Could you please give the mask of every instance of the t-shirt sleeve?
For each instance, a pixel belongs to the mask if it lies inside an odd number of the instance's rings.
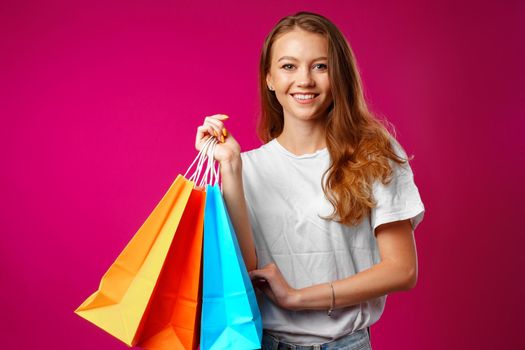
[[[371,224],[374,232],[377,227],[386,223],[403,220],[410,219],[414,231],[418,225],[422,220],[424,215],[425,209],[417,187],[414,181],[414,176],[411,168],[408,162],[402,164],[392,161],[391,164],[393,168],[392,180],[386,185],[379,180],[374,181],[372,190],[376,205],[371,211]],[[396,141],[392,141],[395,152],[406,159],[406,155]]]

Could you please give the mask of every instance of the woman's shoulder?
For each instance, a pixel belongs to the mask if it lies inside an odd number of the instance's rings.
[[[250,161],[259,160],[262,158],[267,157],[271,152],[272,144],[274,140],[270,141],[270,142],[263,144],[256,148],[242,152],[241,151],[241,156],[242,160]]]
[[[275,139],[274,139],[256,148],[247,151],[241,152],[242,168],[245,175],[253,176],[254,174],[258,174],[261,176],[272,176],[280,174],[288,169],[287,158],[283,156],[275,144]]]
[[[391,135],[390,138],[390,142],[392,149],[396,155],[402,158],[407,158],[407,154],[405,150],[401,144],[395,137]]]
[[[387,178],[376,178],[373,182],[373,187],[375,191],[378,188],[384,188],[389,191],[397,191],[404,186],[412,186],[414,179],[414,174],[410,162],[414,157],[408,155],[405,149],[397,139],[393,135],[390,138],[390,143],[391,151],[395,154],[396,160],[391,156],[381,155],[386,158],[389,164],[391,172]]]
[[[384,165],[386,161],[395,174],[395,171],[401,169],[405,169],[410,168],[409,162],[412,157],[409,157],[405,149],[394,135],[388,132],[386,141],[383,136],[377,140],[377,145],[371,147],[376,149],[367,156],[369,160],[375,161]],[[389,144],[385,145],[385,141]]]

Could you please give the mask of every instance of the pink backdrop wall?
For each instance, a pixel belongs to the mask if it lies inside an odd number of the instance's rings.
[[[371,105],[396,125],[399,140],[415,158],[411,164],[428,213],[416,232],[420,269],[418,285],[412,292],[391,294],[383,318],[371,328],[374,349],[488,349],[525,348],[522,328],[524,311],[523,201],[525,172],[523,107],[525,75],[525,10],[524,1],[441,1],[433,3],[414,1],[291,1],[237,2],[215,1],[63,1],[2,1],[0,5],[0,143],[1,154],[0,251],[1,290],[0,347],[11,349],[126,349],[124,345],[75,315],[72,311],[95,290],[103,274],[164,193],[174,177],[185,170],[195,155],[193,144],[195,128],[208,114],[225,113],[231,116],[227,125],[245,150],[259,146],[254,130],[258,108],[256,82],[259,51],[266,34],[281,17],[304,9],[324,14],[340,27],[354,48]]]

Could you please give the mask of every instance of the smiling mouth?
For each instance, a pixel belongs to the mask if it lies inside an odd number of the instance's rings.
[[[310,94],[296,93],[295,94],[291,94],[291,95],[297,102],[302,103],[307,103],[312,101],[320,94],[308,93]]]

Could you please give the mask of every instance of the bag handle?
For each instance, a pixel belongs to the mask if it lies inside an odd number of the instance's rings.
[[[191,169],[192,168],[196,161],[198,161],[197,167],[196,169],[188,180],[192,181],[196,178],[199,173],[200,175],[202,160],[205,148],[211,141],[211,137],[206,140],[204,144],[201,148],[196,157],[190,165],[184,175],[185,178],[187,178],[188,173]]]
[[[213,185],[217,184],[219,177],[219,173],[217,169],[216,162],[214,156],[215,149],[218,143],[216,138],[209,146],[207,149],[207,164],[205,172],[201,181],[200,186],[202,186],[205,184],[209,184]]]
[[[190,165],[184,175],[186,178],[193,165],[197,162],[196,169],[188,179],[190,181],[192,181],[196,184],[194,185],[202,187],[206,184],[212,184],[215,179],[215,183],[217,183],[219,175],[215,165],[215,161],[213,156],[215,148],[218,142],[217,138],[210,136],[204,143],[196,157]],[[203,168],[206,161],[207,161],[204,173],[203,172]]]

